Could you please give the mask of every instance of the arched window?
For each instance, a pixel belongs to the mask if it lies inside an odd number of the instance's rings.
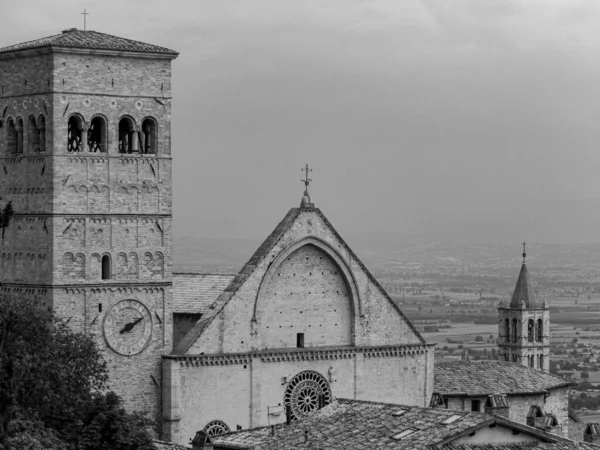
[[[537,322],[537,341],[541,343],[542,341],[543,343],[544,334],[543,327],[543,323],[542,319],[538,319]]]
[[[544,369],[544,355],[540,354],[539,357],[539,369],[542,370]]]
[[[533,368],[534,368],[535,359],[534,355],[529,355],[528,358],[529,366]]]
[[[111,265],[110,256],[105,254],[102,258],[102,279],[105,280],[111,279]]]
[[[7,149],[9,153],[16,153],[18,145],[17,140],[18,142],[18,136],[14,120],[10,117],[7,122],[7,127],[6,131],[7,135]]]
[[[502,338],[503,338],[504,342],[509,342],[510,340],[510,320],[507,318],[505,318],[504,323],[504,330]]]
[[[512,319],[511,336],[511,342],[517,342],[517,319],[515,318]]]
[[[512,354],[512,362],[517,362],[517,354]]]
[[[156,122],[150,118],[146,118],[142,123],[141,144],[141,152],[145,154],[157,154],[157,129]]]
[[[71,116],[68,121],[68,145],[67,150],[70,152],[80,152],[84,150],[85,146],[83,140],[84,135],[83,130],[83,121],[80,117],[76,116]]]
[[[35,117],[31,115],[28,120],[28,127],[27,131],[28,139],[28,146],[29,152],[39,152],[40,148],[39,141],[39,133],[38,128]]]
[[[533,319],[529,319],[528,322],[528,342],[534,342],[534,336],[535,332],[534,328],[534,321]]]
[[[24,126],[22,118],[17,118],[16,125],[15,130],[16,128],[17,138],[17,145],[16,152],[19,153],[23,153],[23,134]]]
[[[139,152],[139,134],[135,128],[133,120],[127,117],[123,117],[119,122],[119,153],[135,153]]]
[[[104,119],[100,116],[96,116],[91,120],[90,125],[88,132],[88,143],[90,152],[107,152],[106,133],[106,123]]]
[[[39,147],[39,151],[45,151],[46,149],[46,124],[45,117],[41,114],[38,118],[37,124],[38,138]]]

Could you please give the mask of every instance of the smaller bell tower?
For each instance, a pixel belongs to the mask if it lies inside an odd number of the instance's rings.
[[[507,361],[514,362],[540,370],[549,372],[549,342],[550,336],[549,327],[550,323],[549,310],[545,300],[538,301],[532,288],[526,262],[526,243],[523,242],[523,261],[516,285],[509,306],[501,301],[498,311],[499,320],[498,325],[498,351],[500,359]]]

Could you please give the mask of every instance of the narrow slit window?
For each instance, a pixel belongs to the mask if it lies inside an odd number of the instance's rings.
[[[110,258],[107,254],[102,257],[102,278],[103,280],[107,280],[111,278],[111,269]]]
[[[297,348],[304,348],[304,333],[297,333]]]

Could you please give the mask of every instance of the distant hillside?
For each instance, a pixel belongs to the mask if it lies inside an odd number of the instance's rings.
[[[386,232],[349,235],[347,242],[373,273],[392,270],[396,267],[411,264],[422,265],[426,269],[445,268],[514,269],[519,267],[521,260],[521,245],[466,244],[429,240],[413,235],[404,235]],[[251,256],[260,244],[261,240],[249,239],[213,239],[185,237],[175,239],[174,254],[175,271],[185,271],[213,273],[236,273]],[[553,245],[532,243],[527,245],[528,263],[531,270],[560,269],[571,272],[600,270],[600,244],[559,244]]]

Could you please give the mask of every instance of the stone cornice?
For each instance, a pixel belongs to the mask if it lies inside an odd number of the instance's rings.
[[[364,358],[378,358],[403,357],[426,354],[436,344],[413,344],[407,345],[364,347],[331,347],[308,349],[279,349],[240,353],[205,355],[163,355],[163,358],[178,361],[182,367],[248,364],[254,359],[258,359],[264,363],[272,363],[298,361],[307,361],[349,359],[355,358],[362,354]]]

